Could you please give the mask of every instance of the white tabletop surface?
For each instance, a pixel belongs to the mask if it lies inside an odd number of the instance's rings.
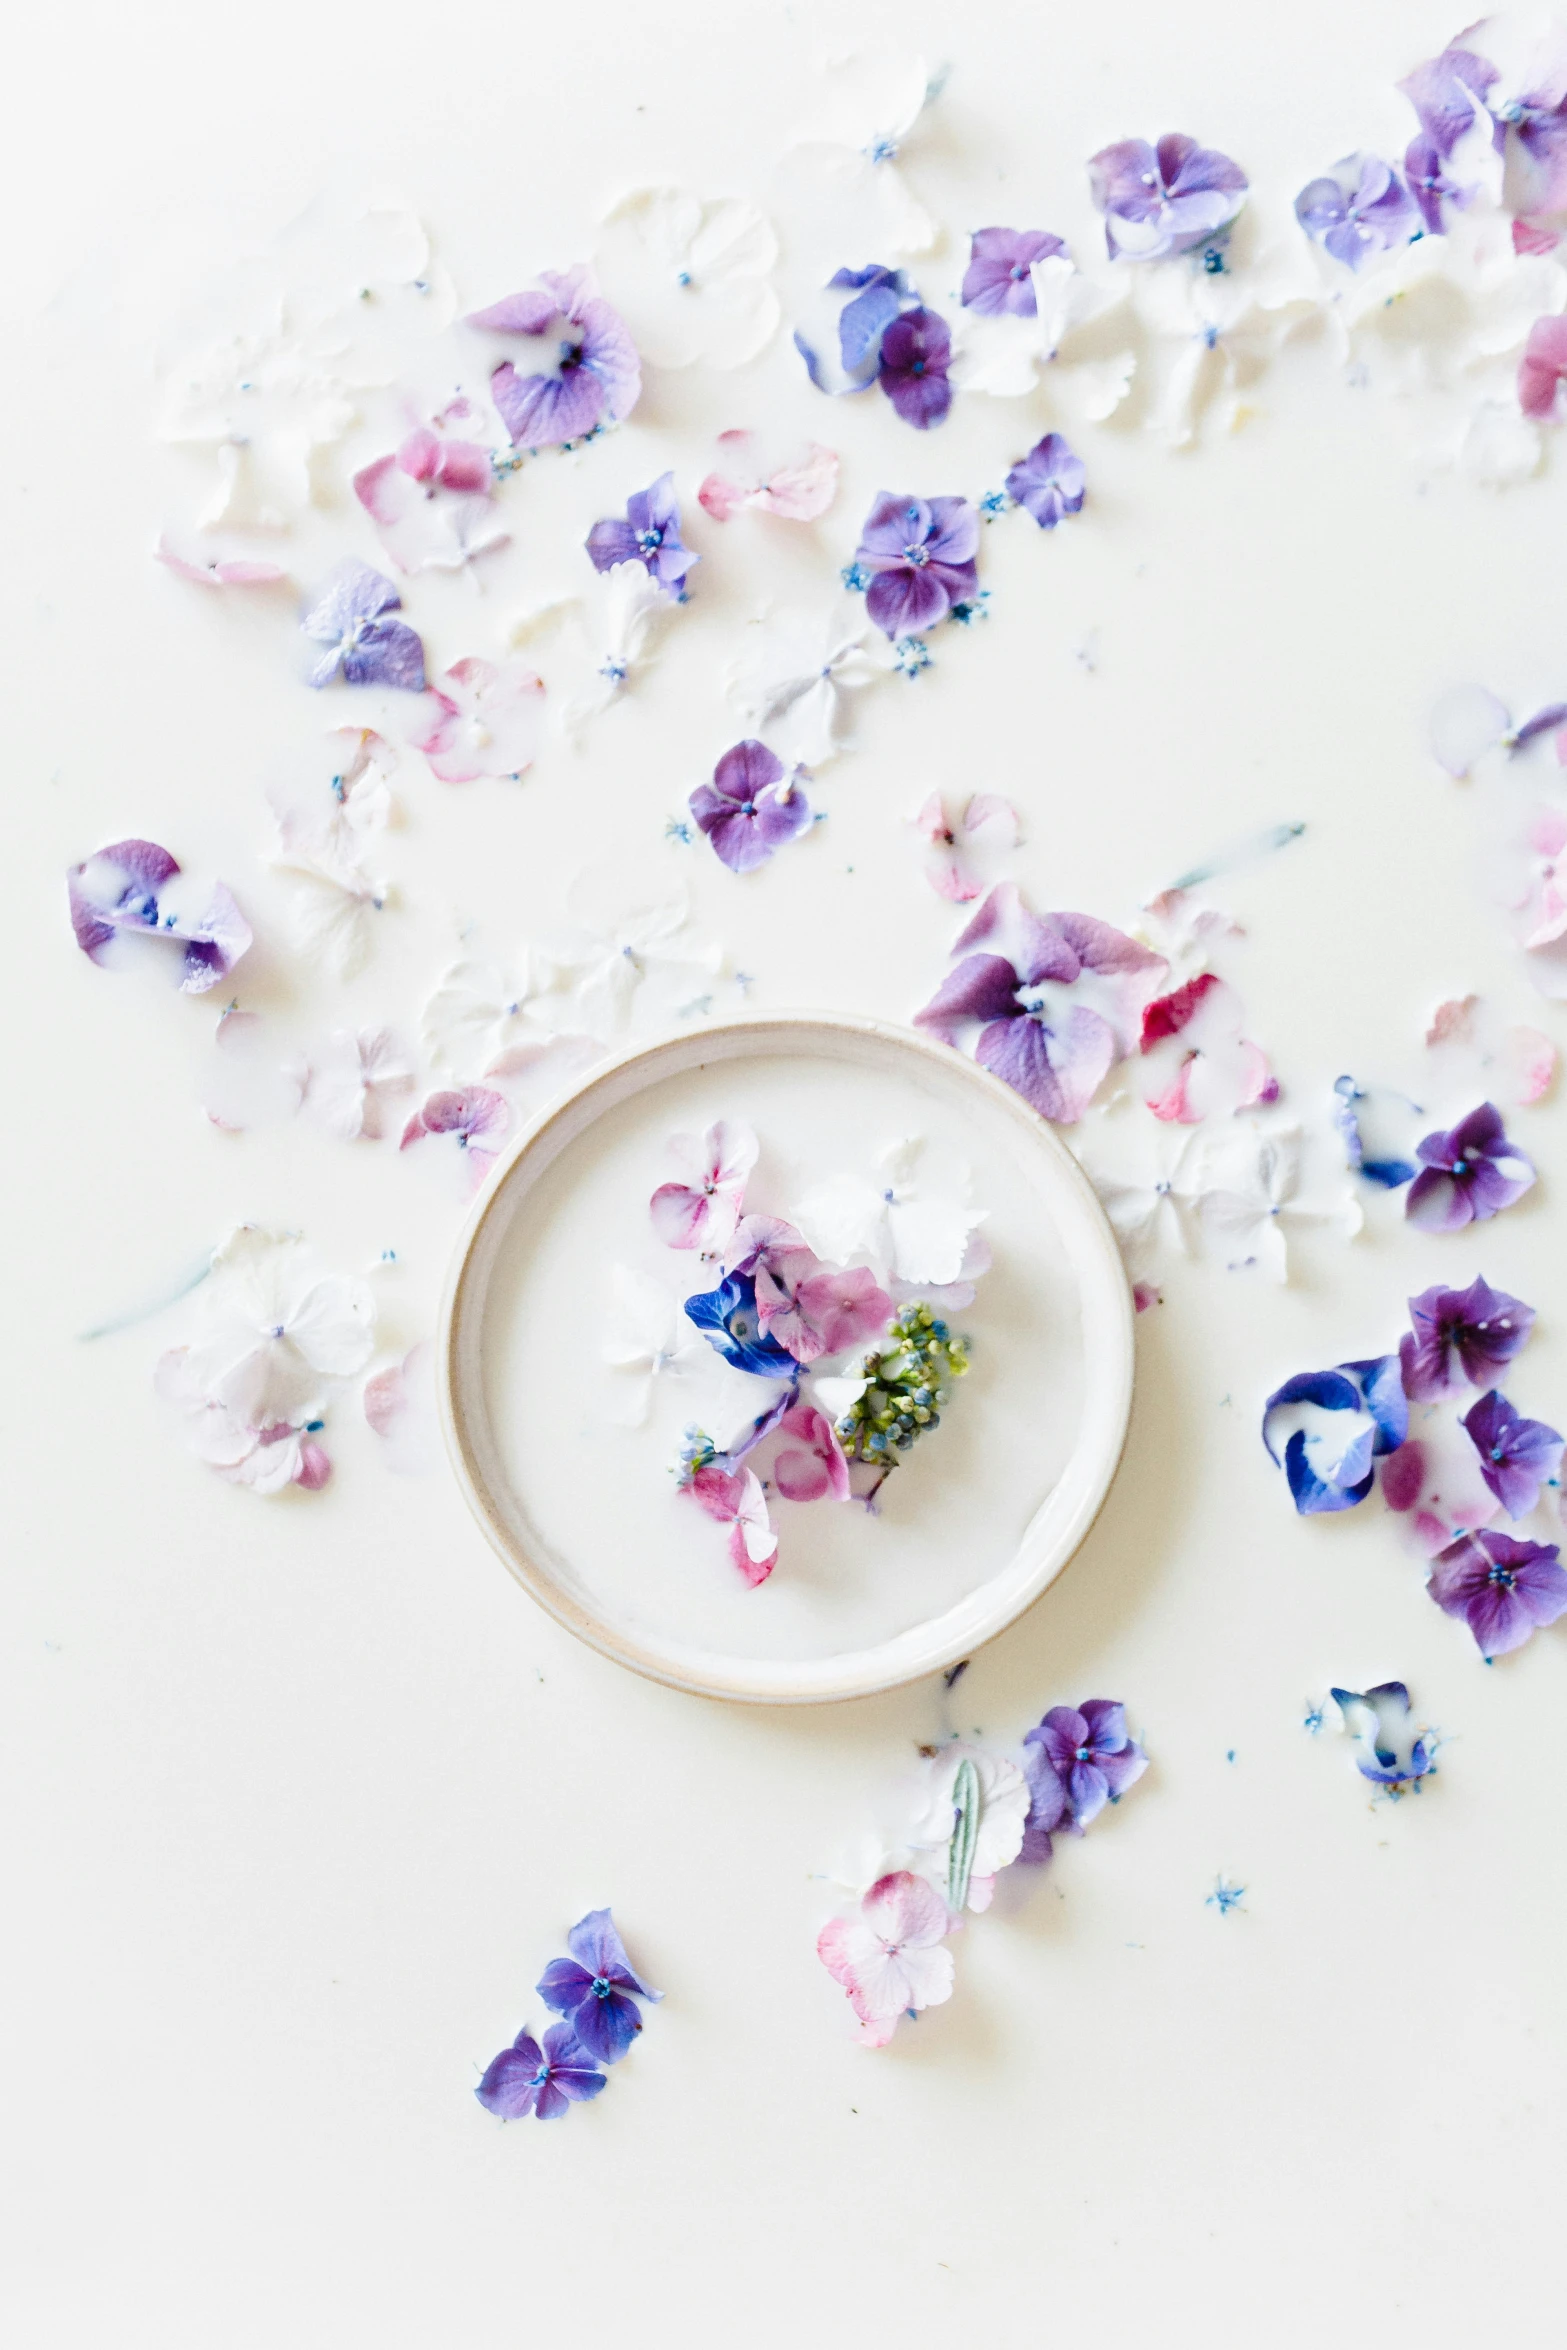
[[[226,879],[274,943],[283,914],[265,795],[322,724],[277,627],[150,564],[156,531],[193,511],[199,467],[154,443],[158,370],[191,341],[188,292],[329,188],[393,193],[421,213],[466,308],[584,253],[603,197],[649,179],[750,194],[788,222],[786,144],[828,43],[894,42],[953,68],[913,182],[949,235],[923,280],[945,294],[971,226],[1036,219],[1093,250],[1082,161],[1110,138],[1185,127],[1242,160],[1275,214],[1336,155],[1408,136],[1393,80],[1458,28],[1436,0],[1325,1],[1292,20],[1229,0],[1105,11],[682,0],[668,7],[236,10],[152,1],[33,15],[13,49],[8,130],[3,615],[10,676],[8,1539],[0,1584],[5,1883],[0,2311],[26,2350],[427,2350],[490,2343],[982,2341],[1295,2346],[1360,2331],[1430,2346],[1545,2340],[1559,2295],[1563,1631],[1488,1672],[1379,1511],[1327,1526],[1296,1519],[1256,1437],[1259,1400],[1289,1371],[1390,1346],[1412,1290],[1479,1271],[1540,1306],[1527,1394],[1548,1420],[1565,1409],[1561,1107],[1523,1115],[1542,1185],[1476,1247],[1410,1233],[1378,1206],[1359,1242],[1312,1238],[1285,1290],[1205,1264],[1161,1266],[1124,1469],[1086,1549],[1038,1608],[972,1664],[951,1721],[1006,1743],[1056,1701],[1121,1697],[1154,1760],[1144,1783],[1007,1913],[969,1921],[952,2004],[870,2054],[813,1952],[835,1861],[942,1708],[930,1686],[824,1712],[728,1709],[634,1679],[557,1630],[503,1574],[449,1480],[389,1477],[351,1399],[334,1416],[332,1485],[265,1502],[184,1454],[150,1388],[181,1309],[87,1345],[74,1334],[154,1292],[240,1218],[304,1229],[329,1263],[357,1270],[392,1246],[378,1361],[428,1333],[462,1205],[415,1156],[337,1145],[302,1123],[236,1138],[203,1122],[193,1087],[212,1009],[99,972],[70,947],[60,875],[103,840],[143,832]],[[660,838],[662,823],[737,730],[719,684],[736,632],[772,586],[828,579],[874,489],[988,487],[1048,411],[973,398],[921,442],[881,404],[819,401],[782,339],[740,375],[668,376],[616,438],[521,496],[513,583],[540,594],[568,575],[580,523],[673,463],[688,507],[717,429],[766,419],[843,449],[845,490],[806,548],[692,521],[706,573],[663,661],[578,753],[552,745],[523,786],[413,784],[389,854],[403,903],[346,996],[269,949],[251,984],[288,1017],[415,1020],[465,924],[498,952],[559,923],[570,876],[617,833],[683,863],[700,920],[757,974],[751,998],[908,1016],[940,975],[952,918],[924,886],[902,818],[937,783],[1004,790],[1029,822],[1016,871],[1040,900],[1121,921],[1193,860],[1254,827],[1302,819],[1303,839],[1215,890],[1250,934],[1231,968],[1294,1109],[1320,1128],[1339,1071],[1409,1073],[1431,1005],[1466,990],[1559,1036],[1474,883],[1469,813],[1422,743],[1432,696],[1472,677],[1523,703],[1562,693],[1560,468],[1501,495],[1415,463],[1397,403],[1350,389],[1320,343],[1286,351],[1244,432],[1174,455],[1135,432],[1085,431],[1091,504],[1051,541],[998,525],[984,551],[993,617],[942,647],[939,673],[865,698],[857,749],[822,774],[829,825],[749,886]],[[665,2001],[607,2096],[557,2130],[497,2126],[470,2094],[573,1918],[608,1901]],[[1342,1739],[1302,1731],[1308,1699],[1398,1675],[1451,1740],[1422,1799],[1371,1808]],[[519,594],[465,604],[445,585],[415,612],[442,662],[491,643]],[[312,522],[300,569],[373,543],[342,506]],[[1248,1889],[1231,1916],[1204,1903],[1218,1873]]]

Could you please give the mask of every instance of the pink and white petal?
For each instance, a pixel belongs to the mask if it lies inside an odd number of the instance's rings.
[[[1554,1042],[1538,1030],[1528,1026],[1509,1027],[1504,1036],[1504,1053],[1511,1072],[1511,1090],[1514,1098],[1521,1106],[1533,1105],[1547,1097],[1555,1080],[1559,1056]]]
[[[721,523],[727,522],[748,503],[753,493],[747,486],[715,471],[704,478],[697,491],[698,502],[709,516]]]
[[[696,1249],[701,1243],[709,1204],[706,1194],[689,1186],[671,1183],[660,1186],[649,1200],[649,1213],[655,1234],[666,1246],[680,1250]]]
[[[779,1493],[786,1501],[805,1503],[821,1499],[829,1490],[829,1475],[826,1465],[816,1453],[790,1449],[778,1453],[773,1465],[773,1477]]]
[[[769,475],[754,501],[759,508],[777,518],[807,522],[818,518],[830,508],[837,491],[840,459],[835,451],[813,442],[798,456]]]
[[[925,877],[938,896],[947,902],[957,904],[969,903],[979,896],[983,887],[982,879],[955,844],[938,843],[927,850],[923,866]]]
[[[905,1946],[928,1947],[944,1940],[951,1927],[951,1914],[945,1900],[928,1880],[911,1871],[903,1870],[886,1873],[869,1888],[861,1903],[862,1916],[869,1931],[881,1940]]]
[[[966,803],[961,820],[961,830],[970,842],[995,853],[1008,851],[1017,846],[1021,835],[1021,827],[1017,809],[1009,802],[995,794],[974,794]]]
[[[1190,1094],[1193,1075],[1199,1065],[1198,1055],[1191,1053],[1183,1057],[1173,1075],[1160,1089],[1146,1096],[1147,1106],[1155,1118],[1167,1123],[1192,1124],[1200,1121],[1204,1114],[1203,1109],[1193,1105]]]
[[[404,1476],[426,1476],[439,1465],[433,1344],[425,1340],[415,1345],[401,1360],[376,1373],[366,1383],[363,1395],[365,1418],[382,1442],[384,1463],[392,1473]]]

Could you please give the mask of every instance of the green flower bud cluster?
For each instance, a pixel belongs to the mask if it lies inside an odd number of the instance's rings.
[[[969,1370],[968,1341],[955,1335],[929,1305],[918,1301],[903,1308],[878,1349],[865,1357],[860,1370],[871,1384],[836,1426],[847,1457],[892,1468],[921,1435],[940,1425],[941,1411],[950,1400],[950,1383]]]

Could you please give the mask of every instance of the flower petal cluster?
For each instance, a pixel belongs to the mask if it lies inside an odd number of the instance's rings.
[[[1406,1219],[1428,1231],[1455,1231],[1470,1223],[1488,1220],[1519,1200],[1537,1180],[1533,1163],[1506,1135],[1500,1112],[1488,1101],[1470,1113],[1451,1130],[1428,1135],[1416,1147],[1421,1166],[1406,1196]]]
[[[787,771],[779,758],[760,740],[748,739],[731,747],[718,760],[711,781],[698,785],[689,798],[690,812],[722,863],[738,874],[750,871],[769,861],[778,849],[811,827],[812,811],[801,782],[802,769]]]
[[[563,2117],[572,2103],[592,2100],[608,2083],[566,2024],[547,2027],[542,2046],[525,2030],[488,2065],[474,2093],[483,2107],[505,2122],[531,2116],[541,2121]]]
[[[744,508],[751,508],[782,520],[811,521],[828,510],[836,494],[839,470],[838,452],[812,441],[783,464],[771,464],[759,454],[759,436],[749,430],[735,429],[718,434],[718,444],[727,465],[739,468],[738,474],[715,470],[705,477],[698,490],[698,502],[713,519],[724,523]]]
[[[924,431],[946,419],[953,397],[949,376],[952,352],[951,339],[945,320],[922,305],[903,311],[887,325],[880,342],[878,377],[879,385],[902,420]]]
[[[1493,1389],[1479,1399],[1461,1421],[1479,1455],[1480,1475],[1513,1520],[1527,1516],[1537,1504],[1543,1482],[1556,1479],[1564,1447],[1563,1437],[1544,1423],[1525,1418],[1505,1396]]]
[[[1030,1791],[1029,1830],[1036,1839],[1063,1827],[1079,1835],[1108,1804],[1116,1802],[1147,1768],[1147,1756],[1127,1730],[1124,1707],[1120,1702],[1090,1699],[1080,1708],[1054,1707],[1024,1736],[1025,1770]]]
[[[1400,1340],[1400,1359],[1404,1388],[1411,1401],[1427,1401],[1455,1390],[1462,1381],[1477,1387],[1496,1381],[1524,1346],[1536,1319],[1534,1309],[1478,1277],[1463,1291],[1436,1285],[1408,1300],[1412,1331]]]
[[[374,523],[386,553],[401,572],[414,573],[427,569],[458,570],[482,552],[507,544],[509,534],[496,516],[490,451],[476,442],[444,435],[428,425],[419,425],[390,453],[359,469],[352,478],[354,493]]]
[[[167,939],[180,945],[181,993],[203,994],[228,975],[253,942],[253,933],[227,888],[221,883],[191,883],[168,850],[148,840],[128,839],[109,844],[67,873],[69,913],[77,945],[95,962],[107,963],[120,940],[143,936]]]
[[[870,1848],[882,1856],[872,1868],[857,1865],[851,1883],[873,1878],[851,1915],[831,1919],[818,1936],[818,1956],[849,1997],[861,2044],[882,2048],[900,2023],[951,1996],[955,1966],[946,1942],[967,1913],[989,1909],[999,1875],[1015,1865],[1039,1865],[1052,1859],[1054,1831],[1078,1834],[1143,1775],[1148,1759],[1127,1729],[1123,1705],[1092,1698],[1079,1707],[1055,1706],[1025,1735],[1022,1763],[970,1740],[952,1739],[928,1749],[898,1808],[897,1823]]]
[[[1011,803],[992,793],[972,793],[958,805],[940,791],[931,794],[910,822],[926,845],[924,874],[937,895],[952,903],[969,903],[979,897],[985,885],[985,870],[1017,845],[1021,834],[1018,812]]]
[[[200,1293],[199,1326],[191,1342],[164,1355],[157,1372],[158,1392],[183,1414],[193,1450],[230,1481],[273,1494],[294,1483],[313,1491],[326,1483],[332,1465],[317,1438],[329,1399],[341,1381],[364,1369],[373,1349],[374,1302],[364,1282],[324,1272],[299,1238],[243,1225],[216,1251]]]
[[[831,1976],[845,1988],[859,2026],[856,2036],[863,2045],[880,2048],[890,2041],[899,2019],[950,1999],[954,1976],[954,1959],[944,1943],[952,1922],[945,1900],[925,1878],[903,1869],[881,1876],[863,1895],[857,1917],[832,1919],[823,1927],[817,1941],[818,1954]]]
[[[754,1588],[767,1579],[777,1561],[778,1539],[769,1519],[764,1491],[754,1471],[744,1467],[733,1473],[710,1461],[693,1472],[686,1489],[708,1515],[727,1528],[729,1557],[748,1585]]]
[[[1052,530],[1067,516],[1081,511],[1086,493],[1086,468],[1062,434],[1048,431],[1007,473],[1005,487],[1013,502],[1028,511],[1041,529]]]
[[[491,375],[491,394],[513,444],[534,449],[563,446],[624,418],[634,408],[642,390],[638,354],[623,321],[599,293],[591,269],[580,264],[564,272],[540,272],[542,292],[524,291],[471,315],[469,323],[481,329],[530,339],[536,346],[535,366],[523,374],[509,358],[499,364]]]
[[[681,1134],[671,1139],[670,1154],[686,1171],[687,1181],[663,1183],[652,1195],[649,1209],[655,1233],[669,1247],[712,1254],[723,1248],[733,1235],[741,1213],[747,1180],[756,1162],[759,1147],[754,1130],[742,1121],[717,1120],[700,1138]]]
[[[627,562],[641,564],[661,591],[676,602],[685,600],[685,579],[700,557],[683,544],[672,472],[666,472],[647,488],[628,497],[625,516],[602,519],[591,528],[585,545],[596,570],[604,574]]]
[[[1104,216],[1107,249],[1112,259],[1159,260],[1190,251],[1219,237],[1240,212],[1248,191],[1246,175],[1233,160],[1183,134],[1166,134],[1154,144],[1135,139],[1118,142],[1098,152],[1089,162],[1091,200]]]
[[[900,493],[881,492],[862,527],[856,560],[870,575],[866,606],[875,625],[890,639],[922,633],[944,617],[955,602],[973,594],[977,586],[978,512],[969,500],[953,496],[924,499]]]
[[[1302,227],[1336,260],[1356,271],[1376,256],[1408,243],[1421,230],[1420,210],[1396,168],[1373,154],[1358,152],[1338,162],[1330,174],[1309,182],[1296,198],[1294,211]]]
[[[1073,1123],[1081,1117],[1115,1061],[1131,1048],[1126,1016],[1152,993],[1167,967],[1162,957],[1094,917],[1069,912],[1038,915],[1024,905],[1016,889],[1006,883],[991,892],[953,948],[962,958],[915,1021],[954,1045],[961,1031],[977,1022],[976,1057],[1054,1123]],[[1011,954],[963,951],[1006,933],[1012,933]]]
[[[1560,1564],[1558,1546],[1522,1540],[1494,1530],[1478,1529],[1462,1534],[1434,1560],[1428,1586],[1432,1598],[1445,1612],[1465,1620],[1482,1654],[1489,1659],[1522,1646],[1536,1630],[1557,1621],[1567,1610],[1567,1573]]]
[[[1032,271],[1035,263],[1067,253],[1063,239],[1049,232],[990,227],[972,233],[970,255],[959,296],[964,307],[985,316],[1009,315],[1034,319],[1039,313]]]
[[[1436,1740],[1428,1729],[1411,1736],[1408,1725],[1410,1698],[1406,1684],[1394,1681],[1377,1685],[1363,1693],[1334,1688],[1329,1692],[1347,1728],[1359,1734],[1362,1750],[1356,1760],[1360,1774],[1394,1798],[1416,1789],[1435,1771]]]
[[[634,1972],[609,1908],[588,1912],[567,1934],[569,1957],[555,1960],[547,1967],[536,1988],[548,2008],[562,2016],[582,2047],[601,2065],[612,2065],[625,2055],[644,2025],[639,2002],[657,2003],[664,1995],[650,1987]]]
[[[339,676],[350,685],[382,685],[420,693],[426,684],[423,645],[416,631],[405,622],[386,617],[401,608],[401,597],[392,582],[362,563],[351,561],[342,564],[318,601],[300,622],[305,635],[325,648],[310,671],[309,683],[322,688]]]
[[[424,712],[412,738],[438,778],[447,782],[466,782],[481,777],[519,777],[533,762],[542,728],[544,682],[524,663],[497,664],[478,656],[457,660],[427,692]]]
[[[465,1161],[471,1188],[477,1191],[489,1174],[512,1120],[511,1108],[503,1095],[490,1086],[472,1085],[432,1092],[406,1122],[398,1148],[405,1150],[430,1135],[453,1138]]]
[[[728,1272],[714,1290],[688,1298],[684,1312],[719,1354],[735,1368],[768,1378],[793,1377],[798,1359],[764,1329],[757,1306],[757,1284],[748,1272]]]
[[[1408,1407],[1396,1354],[1339,1365],[1335,1370],[1300,1374],[1285,1381],[1266,1401],[1262,1424],[1263,1442],[1275,1464],[1283,1467],[1299,1515],[1335,1512],[1354,1507],[1370,1494],[1374,1480],[1373,1459],[1397,1450],[1408,1436]]]

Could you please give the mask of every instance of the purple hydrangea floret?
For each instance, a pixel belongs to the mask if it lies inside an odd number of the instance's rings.
[[[1266,1399],[1262,1424],[1263,1443],[1275,1464],[1283,1467],[1298,1514],[1328,1514],[1357,1506],[1372,1491],[1375,1458],[1396,1451],[1408,1437],[1408,1409],[1397,1355],[1344,1363],[1331,1370],[1294,1375]],[[1287,1421],[1290,1425],[1281,1454],[1277,1443]]]
[[[1475,1446],[1484,1482],[1514,1520],[1528,1515],[1536,1505],[1542,1483],[1557,1476],[1564,1447],[1563,1437],[1549,1425],[1523,1417],[1506,1397],[1494,1389],[1481,1396],[1461,1421]]]
[[[727,750],[717,763],[712,780],[698,786],[688,801],[693,817],[723,863],[736,872],[747,872],[770,860],[778,848],[811,826],[812,813],[801,783],[802,769],[788,773],[776,755],[760,741],[748,739]]]
[[[610,517],[594,524],[585,545],[596,570],[603,572],[630,560],[644,565],[662,590],[676,600],[684,600],[686,575],[701,558],[685,546],[680,535],[680,519],[673,486],[673,472],[666,472],[647,488],[628,497],[625,517]]]
[[[1153,145],[1138,139],[1110,145],[1091,158],[1089,168],[1092,199],[1105,218],[1107,248],[1112,258],[1158,260],[1189,251],[1221,235],[1238,215],[1249,189],[1245,174],[1233,160],[1183,134],[1166,134]]]
[[[1086,472],[1083,462],[1060,433],[1048,432],[1008,472],[1005,486],[1010,497],[1029,512],[1041,529],[1053,529],[1066,516],[1081,511],[1086,491]]]
[[[253,933],[226,886],[216,882],[181,899],[170,887],[182,873],[178,862],[160,844],[129,838],[106,846],[67,873],[69,911],[76,943],[93,961],[104,962],[108,948],[121,934],[159,936],[182,945],[180,991],[203,994],[227,975],[252,944]]]
[[[1406,1218],[1429,1231],[1453,1231],[1472,1221],[1485,1221],[1515,1203],[1535,1182],[1534,1164],[1506,1136],[1500,1112],[1488,1101],[1471,1112],[1450,1131],[1426,1136],[1416,1147],[1421,1166],[1406,1196]]]
[[[634,344],[619,315],[597,294],[590,270],[580,267],[563,272],[541,272],[542,292],[524,291],[470,316],[469,323],[484,329],[534,338],[551,337],[556,346],[549,368],[520,375],[511,361],[502,362],[491,375],[491,393],[514,446],[553,447],[577,440],[631,412],[641,392],[640,362]]]
[[[1499,1378],[1526,1342],[1536,1318],[1534,1309],[1478,1278],[1463,1291],[1435,1285],[1408,1301],[1413,1332],[1399,1342],[1404,1389],[1411,1401],[1427,1401],[1456,1389],[1462,1382],[1480,1387]]]
[[[1066,253],[1065,241],[1050,232],[988,227],[972,233],[971,255],[959,292],[962,306],[981,315],[1037,316],[1037,300],[1030,273],[1035,262]]]
[[[870,575],[866,606],[875,625],[890,639],[923,632],[942,619],[958,599],[971,596],[977,587],[978,514],[971,501],[953,496],[925,499],[883,491],[877,498],[863,526],[855,561]]]
[[[588,1913],[567,1934],[570,1958],[552,1961],[536,1987],[545,2004],[562,2016],[590,2056],[606,2066],[620,2060],[643,2027],[638,2001],[658,2002],[663,1995],[645,1984],[633,1971],[608,1907]]]
[[[954,1045],[965,1023],[983,1022],[974,1045],[976,1058],[1052,1122],[1073,1123],[1081,1116],[1120,1052],[1116,1030],[1102,1012],[1064,994],[1086,978],[1135,982],[1138,976],[1162,967],[1159,956],[1095,917],[1067,911],[1038,915],[1029,910],[1020,916],[1021,936],[1013,958],[991,952],[965,953],[914,1021]],[[959,951],[985,935],[986,906],[956,942]]]
[[[1463,1534],[1435,1557],[1427,1588],[1443,1611],[1464,1619],[1487,1660],[1523,1645],[1537,1629],[1554,1622],[1567,1611],[1567,1573],[1560,1565],[1557,1545],[1544,1545],[1483,1528]]]
[[[1117,1701],[1087,1700],[1080,1709],[1054,1706],[1024,1738],[1026,1774],[1034,1800],[1030,1807],[1042,1816],[1054,1811],[1053,1825],[1065,1826],[1069,1833],[1080,1833],[1108,1803],[1117,1800],[1147,1769],[1147,1756],[1127,1731],[1124,1706]]]
[[[951,359],[950,332],[941,316],[921,306],[901,313],[886,326],[880,345],[879,384],[902,420],[923,431],[947,417],[953,395],[948,373]]]
[[[482,2106],[505,2121],[532,2116],[542,2121],[563,2117],[571,2103],[594,2098],[607,2086],[605,2074],[597,2068],[568,2025],[559,2023],[546,2029],[542,2048],[527,2031],[520,2032],[512,2046],[502,2052],[490,2063],[474,2093]]]
[[[1441,159],[1448,159],[1459,142],[1479,121],[1489,123],[1488,95],[1499,78],[1498,69],[1478,53],[1453,45],[1437,57],[1423,62],[1396,85],[1411,103],[1425,136]]]
[[[401,597],[392,581],[362,563],[350,561],[340,566],[321,598],[300,622],[305,635],[326,648],[310,672],[309,684],[320,689],[338,675],[350,685],[378,684],[421,693],[425,685],[424,653],[419,635],[409,624],[386,616],[401,609]]]
[[[1330,173],[1310,182],[1295,199],[1295,212],[1301,227],[1337,261],[1355,270],[1377,255],[1407,244],[1420,230],[1420,213],[1415,200],[1394,167],[1372,153],[1358,152],[1341,160]]]

